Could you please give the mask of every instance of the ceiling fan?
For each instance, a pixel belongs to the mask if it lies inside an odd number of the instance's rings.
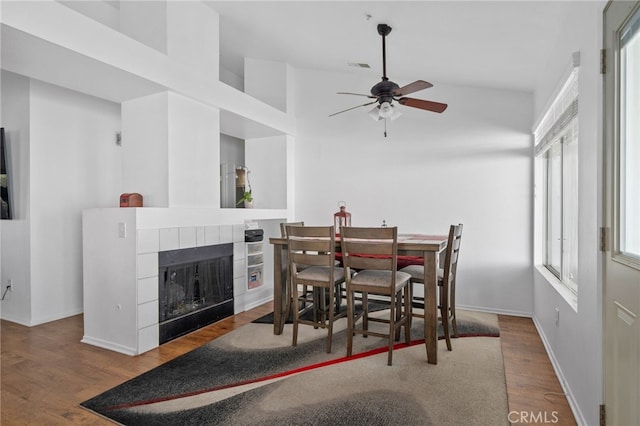
[[[370,105],[377,104],[368,114],[375,120],[385,119],[385,138],[386,136],[386,118],[393,120],[402,114],[395,109],[393,102],[395,101],[402,105],[434,112],[441,113],[447,108],[447,104],[426,100],[405,97],[405,95],[434,86],[430,83],[422,80],[418,80],[402,87],[389,79],[386,74],[386,36],[391,32],[392,28],[385,24],[380,24],[376,27],[378,32],[382,37],[382,48],[383,70],[382,81],[374,85],[371,89],[371,95],[367,95],[347,92],[336,92],[340,94],[363,96],[376,100],[344,110],[329,115],[332,116],[361,107]]]

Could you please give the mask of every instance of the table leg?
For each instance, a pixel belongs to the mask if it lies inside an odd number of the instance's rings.
[[[286,246],[276,245],[274,247],[274,300],[273,304],[274,310],[274,334],[278,335],[282,334],[287,317],[289,313],[290,297],[288,289],[288,259]]]
[[[438,252],[424,252],[424,290],[425,294],[424,301],[424,314],[425,312],[424,325],[425,343],[426,347],[428,364],[437,364],[437,329],[438,321],[436,296],[437,294],[437,280]]]

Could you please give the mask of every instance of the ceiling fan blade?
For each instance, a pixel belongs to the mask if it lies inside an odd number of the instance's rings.
[[[337,92],[337,94],[348,95],[362,96],[375,99],[376,97],[371,95],[355,93],[347,92]]]
[[[370,105],[375,103],[378,101],[373,101],[368,103],[367,103],[353,107],[337,112],[329,115],[329,117],[345,112],[361,107]]]
[[[417,91],[429,88],[434,85],[430,83],[422,80],[418,80],[414,82],[404,86],[394,91],[393,94],[395,96],[403,96],[407,94],[413,93]]]
[[[431,101],[412,98],[403,97],[398,100],[399,103],[403,105],[421,109],[439,113],[441,113],[447,108],[447,104]]]

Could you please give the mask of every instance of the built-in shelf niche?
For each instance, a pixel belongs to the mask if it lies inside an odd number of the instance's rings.
[[[226,134],[220,134],[220,208],[244,208],[243,204],[237,205],[244,191],[250,184],[254,201],[254,208],[265,209],[287,209],[287,166],[286,162],[287,140],[286,136],[281,136],[243,140]],[[241,174],[243,170],[246,174],[242,180]]]

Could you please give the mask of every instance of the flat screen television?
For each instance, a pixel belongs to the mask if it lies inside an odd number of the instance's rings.
[[[4,128],[0,128],[0,181],[1,215],[1,219],[11,219],[12,217],[9,188],[9,162],[6,145]]]

